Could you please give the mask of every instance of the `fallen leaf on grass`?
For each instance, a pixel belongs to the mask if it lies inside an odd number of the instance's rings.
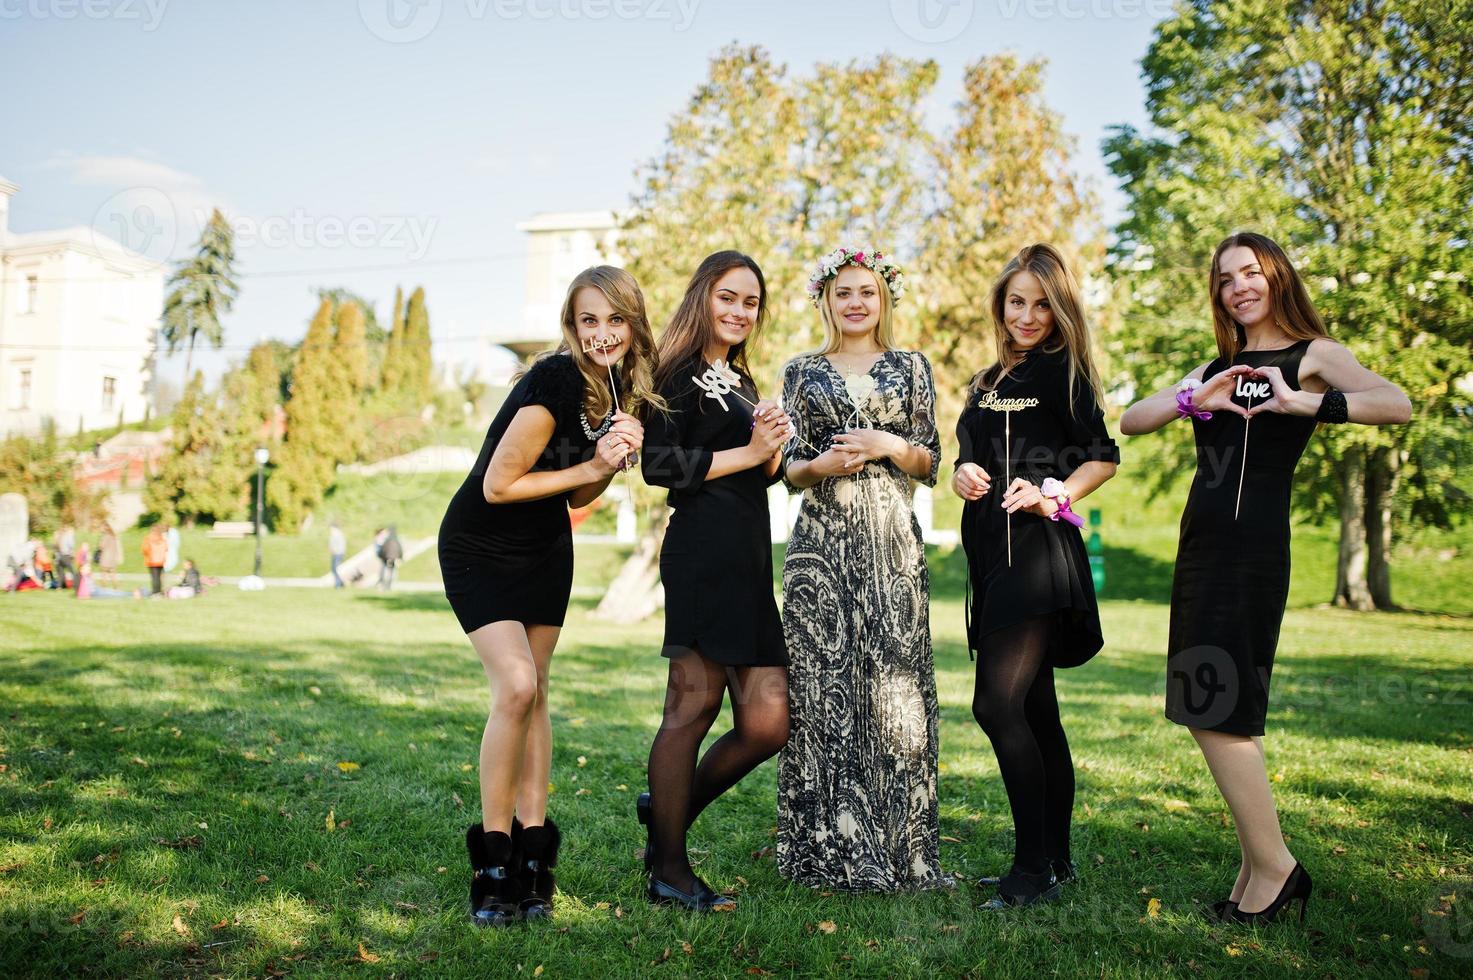
[[[228,927],[230,925],[228,918],[223,918],[218,922],[211,926],[211,930],[220,930]]]
[[[463,800],[457,792],[452,792],[452,799],[458,808],[463,808],[464,806]]]
[[[261,874],[254,880],[258,884],[264,884],[269,882],[270,878],[266,874]]]
[[[534,970],[532,975],[535,977],[541,976],[544,971],[544,967],[540,963]]]
[[[941,841],[951,843],[959,844],[965,842],[960,839],[950,836],[942,835],[940,838]]]
[[[817,929],[824,934],[833,934],[837,928],[836,923],[830,920],[825,920],[817,923]]]
[[[366,963],[372,963],[379,962],[380,958],[377,954],[369,953],[362,942],[358,943],[358,953],[359,961]]]
[[[362,767],[357,763],[350,761],[341,761],[337,763],[337,768],[344,773],[349,773],[357,770]]]
[[[611,908],[611,903],[604,901],[600,901],[595,904],[594,909],[601,911],[607,910]]]
[[[319,686],[313,685],[308,688],[309,693],[314,696],[321,697],[322,692]]]
[[[18,870],[23,866],[21,863],[14,863],[8,865],[0,866],[0,875],[6,875]]]
[[[160,845],[169,848],[178,850],[195,849],[203,846],[203,842],[202,838],[196,835],[185,836],[171,841],[161,838],[154,838],[155,842]]]
[[[579,755],[576,760],[578,767],[582,768],[586,766],[587,762],[586,756]]]
[[[1162,905],[1161,899],[1153,897],[1147,902],[1147,916],[1150,918],[1159,918]]]
[[[417,957],[417,961],[423,963],[433,962],[439,958],[440,954],[438,951],[428,951]]]
[[[147,768],[150,764],[140,757],[134,756],[131,761],[132,763],[141,767]]]
[[[43,822],[43,830],[50,830],[53,825],[53,820],[50,818],[46,818]]]
[[[461,769],[462,772],[470,772],[474,767],[470,764],[462,764]]]
[[[591,795],[592,791],[586,788],[581,788],[576,791],[575,796],[582,796]]]
[[[1229,957],[1240,957],[1243,953],[1243,949],[1235,944],[1232,944],[1225,947],[1225,951]]]
[[[689,955],[693,954],[693,945],[687,941],[682,941],[681,946],[683,954]]]
[[[1188,802],[1178,799],[1171,799],[1162,804],[1167,812],[1185,812],[1191,810],[1191,806]]]
[[[337,824],[335,820],[335,811],[331,808],[326,817],[325,822],[326,830],[329,832],[334,832],[337,828]]]
[[[84,908],[72,916],[68,917],[67,921],[73,925],[79,925],[87,913],[87,909]]]
[[[178,935],[185,936],[190,935],[190,928],[183,922],[180,914],[176,913],[173,918],[172,923],[172,928]]]
[[[659,965],[669,960],[671,953],[671,949],[667,946],[661,954],[652,961],[650,965]]]

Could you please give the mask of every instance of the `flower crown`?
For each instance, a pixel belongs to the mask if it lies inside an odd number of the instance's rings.
[[[900,268],[882,252],[866,248],[839,247],[821,258],[809,279],[806,289],[816,309],[820,304],[825,283],[836,276],[841,268],[847,265],[856,265],[873,270],[888,288],[894,303],[898,304],[905,292],[906,280]]]

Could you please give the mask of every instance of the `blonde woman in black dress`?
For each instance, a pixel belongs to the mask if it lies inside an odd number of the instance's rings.
[[[643,430],[633,413],[659,400],[653,393],[654,345],[639,286],[624,270],[601,265],[581,272],[570,285],[561,318],[562,342],[556,352],[540,358],[514,386],[489,429],[474,467],[451,501],[439,532],[439,557],[447,598],[484,667],[492,702],[479,749],[482,820],[466,829],[466,842],[472,869],[470,913],[476,925],[497,926],[550,916],[560,833],[546,813],[551,754],[548,690],[550,664],[571,593],[573,550],[568,508],[591,504],[642,445]]]
[[[940,455],[931,367],[920,353],[895,349],[892,308],[905,288],[902,273],[883,253],[842,248],[824,257],[810,281],[810,292],[825,325],[824,349],[795,359],[785,368],[783,401],[798,430],[784,453],[786,483],[804,496],[783,569],[785,628],[790,665],[791,736],[780,763],[777,856],[781,873],[809,887],[881,892],[953,886],[940,867],[937,792],[937,706],[929,618],[929,582],[921,531],[912,508],[912,481],[934,486]]]
[[[1016,830],[1011,871],[996,880],[998,892],[983,908],[1027,905],[1057,897],[1060,885],[1075,878],[1069,840],[1075,785],[1072,758],[1060,716],[1053,672],[1085,663],[1101,649],[1103,641],[1088,559],[1071,506],[1114,476],[1120,455],[1105,427],[1100,392],[1078,285],[1059,252],[1047,243],[1022,248],[994,283],[988,300],[999,360],[973,378],[957,428],[961,451],[952,486],[965,501],[961,528],[974,600],[969,604],[968,643],[978,652],[972,712],[994,747]],[[992,492],[992,483],[1006,479],[1001,494]]]
[[[693,276],[680,305],[661,337],[655,385],[669,409],[649,411],[642,471],[648,483],[668,489],[672,514],[662,548],[659,567],[666,597],[663,654],[670,661],[663,720],[649,754],[649,791],[637,800],[638,820],[647,826],[648,900],[699,911],[728,911],[736,902],[716,892],[691,869],[685,832],[707,806],[785,744],[788,736],[787,659],[781,622],[772,589],[771,534],[766,491],[779,477],[780,449],[792,430],[787,415],[758,393],[745,361],[748,345],[766,318],[766,285],[756,261],[736,251],[722,251],[705,258]],[[696,763],[700,746],[730,690],[735,727],[718,739]]]
[[[1214,252],[1208,284],[1218,356],[1190,373],[1180,385],[1159,392],[1131,407],[1120,420],[1123,435],[1152,432],[1179,418],[1192,418],[1199,464],[1183,514],[1173,583],[1167,670],[1166,717],[1191,730],[1232,813],[1241,849],[1240,871],[1228,897],[1212,906],[1215,915],[1235,922],[1271,921],[1291,902],[1298,901],[1302,920],[1312,888],[1310,876],[1286,847],[1267,775],[1262,741],[1272,667],[1289,586],[1291,489],[1294,469],[1318,422],[1379,425],[1408,422],[1412,406],[1401,390],[1359,364],[1347,349],[1329,338],[1297,271],[1277,244],[1260,234],[1242,233],[1227,237]]]

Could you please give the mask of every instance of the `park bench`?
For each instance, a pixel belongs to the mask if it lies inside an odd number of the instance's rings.
[[[216,522],[206,536],[213,538],[220,538],[237,539],[251,536],[254,532],[254,523],[249,521],[236,521],[232,522]]]

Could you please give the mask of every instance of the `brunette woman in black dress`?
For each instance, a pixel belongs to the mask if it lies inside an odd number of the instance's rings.
[[[1193,370],[1181,384],[1161,391],[1131,407],[1121,419],[1121,432],[1130,436],[1153,431],[1180,417],[1192,418],[1199,464],[1182,518],[1173,584],[1167,671],[1166,717],[1191,730],[1233,815],[1241,852],[1240,870],[1228,898],[1213,905],[1214,915],[1236,922],[1270,921],[1289,903],[1298,899],[1302,919],[1313,884],[1283,840],[1267,774],[1262,741],[1271,673],[1290,580],[1290,495],[1294,469],[1318,423],[1402,424],[1410,419],[1411,404],[1401,390],[1360,365],[1347,349],[1329,338],[1297,272],[1277,243],[1259,234],[1243,233],[1227,237],[1214,251],[1208,286],[1219,357]]]
[[[1048,244],[1024,247],[995,281],[989,299],[999,361],[974,377],[957,429],[961,451],[952,486],[965,501],[961,531],[974,599],[969,607],[968,644],[978,652],[972,713],[994,746],[1016,829],[1012,870],[997,880],[997,895],[982,907],[1001,908],[1052,899],[1075,872],[1069,850],[1075,774],[1055,692],[1054,669],[1082,665],[1104,645],[1088,559],[1071,506],[1114,475],[1120,456],[1106,429],[1079,288],[1059,253]],[[989,495],[993,481],[1006,479],[1002,496]]]
[[[644,430],[634,414],[659,400],[653,393],[654,344],[640,289],[628,272],[600,265],[580,273],[570,286],[561,316],[562,343],[556,351],[537,360],[513,388],[490,427],[474,467],[450,503],[439,533],[439,556],[447,598],[483,665],[493,700],[479,748],[482,821],[468,827],[466,841],[472,866],[471,915],[479,926],[549,917],[560,834],[546,812],[551,753],[551,732],[547,698],[549,665],[569,600],[573,570],[573,548],[568,508],[589,505],[641,447]]]
[[[700,911],[729,911],[735,901],[714,891],[691,869],[686,848],[686,829],[710,803],[785,744],[788,736],[787,654],[774,592],[767,488],[778,479],[782,446],[792,433],[789,418],[775,403],[761,399],[746,364],[747,346],[766,318],[766,286],[757,263],[737,251],[722,251],[707,257],[692,277],[681,304],[660,339],[655,388],[669,408],[648,410],[642,468],[647,483],[668,488],[672,514],[662,548],[660,566],[666,597],[663,655],[670,660],[663,721],[649,754],[649,793],[639,796],[637,816],[647,827],[648,900]],[[711,746],[697,764],[699,746],[718,715],[726,689],[731,689],[734,727]]]

